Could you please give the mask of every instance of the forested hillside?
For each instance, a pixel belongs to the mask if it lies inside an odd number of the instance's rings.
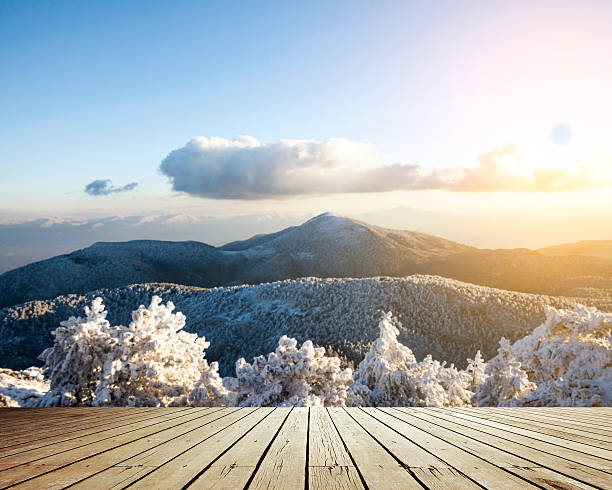
[[[20,369],[39,363],[36,356],[53,342],[50,332],[71,315],[79,315],[92,298],[100,296],[109,309],[109,321],[118,324],[128,324],[135,305],[149,303],[153,295],[160,295],[164,301],[172,301],[187,318],[186,330],[203,335],[212,343],[207,354],[209,360],[220,362],[221,373],[225,375],[233,370],[233,363],[240,356],[247,358],[272,351],[281,335],[285,334],[301,342],[310,339],[317,345],[324,346],[353,362],[359,362],[377,335],[376,327],[382,311],[392,311],[399,322],[399,341],[410,346],[419,359],[428,354],[461,365],[479,348],[486,358],[492,357],[502,336],[516,341],[543,321],[545,306],[570,307],[578,302],[597,307],[604,311],[612,311],[612,302],[606,299],[564,298],[525,294],[472,285],[438,277],[416,275],[404,278],[330,279],[307,278],[258,285],[207,289],[165,284],[134,285],[115,289],[93,291],[85,295],[68,295],[45,301],[36,301],[0,310],[0,356],[4,367]]]

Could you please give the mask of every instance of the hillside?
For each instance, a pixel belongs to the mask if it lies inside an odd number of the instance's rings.
[[[297,226],[217,247],[194,241],[176,242],[141,240],[126,242],[99,242],[87,248],[15,269],[0,275],[0,307],[15,305],[31,300],[52,298],[63,294],[82,293],[103,288],[114,288],[136,283],[169,282],[188,286],[209,287],[261,283],[301,277],[360,277],[389,276],[400,277],[412,274],[434,274],[467,282],[511,290],[541,294],[612,298],[612,259],[577,255],[553,256],[526,249],[501,250],[482,250],[434,236],[412,231],[392,230],[326,213]]]
[[[612,258],[612,240],[588,240],[572,243],[564,244],[537,249],[539,253],[546,255],[561,256],[573,255],[588,256],[604,258]]]
[[[211,342],[206,358],[220,361],[222,375],[232,373],[234,361],[241,356],[248,358],[273,351],[283,333],[302,342],[309,339],[354,362],[361,360],[378,333],[376,328],[381,310],[393,312],[401,323],[399,340],[411,348],[419,359],[429,354],[461,366],[481,348],[485,359],[494,356],[501,336],[515,340],[529,332],[543,321],[545,305],[571,307],[577,299],[531,295],[472,285],[438,277],[416,275],[404,278],[330,279],[307,278],[250,286],[205,289],[167,284],[136,285],[90,292],[85,295],[68,295],[45,301],[36,301],[0,310],[0,356],[3,368],[22,369],[38,363],[36,356],[53,342],[50,332],[71,315],[82,315],[84,307],[96,296],[102,297],[109,310],[109,322],[128,325],[135,305],[148,304],[154,294],[160,295],[164,301],[172,301],[187,317],[186,330],[203,335]],[[612,311],[612,300],[580,299],[582,303],[598,307],[604,311]]]
[[[428,259],[441,257],[470,249],[470,247],[429,235],[413,232],[388,230],[326,213],[310,220],[300,226],[288,228],[276,233],[254,237],[249,240],[231,243],[219,248],[199,242],[175,242],[140,240],[127,242],[97,243],[87,248],[15,269],[0,275],[0,307],[19,304],[30,300],[51,298],[62,294],[81,293],[102,288],[113,288],[135,283],[168,282],[201,287],[208,287],[279,280],[304,276],[335,277],[363,277],[381,275],[403,275],[416,272],[419,264]]]

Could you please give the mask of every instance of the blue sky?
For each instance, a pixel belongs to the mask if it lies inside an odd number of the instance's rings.
[[[587,208],[611,206],[607,189],[578,188],[553,194],[504,189],[500,192],[452,192],[453,184],[429,190],[396,190],[361,195],[352,190],[310,197],[306,194],[280,200],[268,195],[257,201],[230,200],[178,193],[158,169],[162,159],[194,138],[253,136],[264,146],[288,139],[324,141],[334,137],[371,145],[380,157],[377,163],[411,162],[425,172],[477,166],[479,156],[514,143],[520,147],[521,174],[540,168],[568,173],[583,165],[605,170],[610,164],[612,60],[612,4],[608,2],[457,1],[193,2],[68,2],[0,1],[0,164],[2,168],[0,219],[54,215],[129,214],[181,209],[209,215],[280,211],[314,213],[330,208],[346,213],[399,206],[450,207],[463,210],[535,206],[547,211],[574,209],[577,199]],[[109,178],[117,188],[138,181],[135,191],[93,197],[82,192],[88,182]],[[557,145],[553,132],[559,125],[569,128],[571,139]]]

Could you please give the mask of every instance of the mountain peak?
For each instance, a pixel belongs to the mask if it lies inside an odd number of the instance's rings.
[[[334,218],[338,218],[350,220],[350,219],[333,212],[329,211],[327,211],[315,216],[307,221],[313,221],[321,219],[329,218],[330,217]]]

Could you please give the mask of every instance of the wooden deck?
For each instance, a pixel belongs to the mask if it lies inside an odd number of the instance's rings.
[[[55,408],[51,409],[0,409],[0,488],[148,488],[263,488],[267,489],[318,488],[330,489],[377,488],[383,489],[436,488],[612,488],[612,408],[480,408],[476,409],[394,408],[350,408]]]

